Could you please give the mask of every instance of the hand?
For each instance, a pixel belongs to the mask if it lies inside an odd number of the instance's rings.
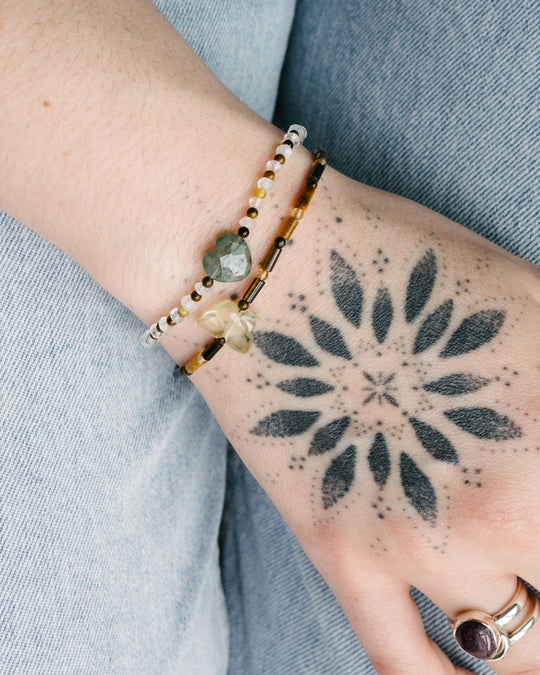
[[[451,617],[466,609],[479,608],[494,614],[513,596],[517,575],[540,588],[538,483],[540,476],[538,417],[539,342],[538,271],[451,222],[411,202],[363,187],[329,172],[291,247],[284,250],[279,268],[259,298],[260,318],[252,353],[246,358],[225,350],[210,365],[193,375],[241,456],[284,515],[306,551],[333,589],[380,675],[458,672],[427,638],[408,587],[415,585]],[[496,673],[537,672],[540,668],[540,633],[535,628],[512,647],[505,659],[492,665]]]

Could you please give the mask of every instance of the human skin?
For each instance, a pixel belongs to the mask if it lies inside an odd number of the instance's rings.
[[[415,585],[451,616],[472,606],[496,612],[513,593],[516,574],[540,588],[538,481],[540,474],[539,406],[540,342],[538,327],[540,287],[538,270],[458,225],[417,204],[361,185],[328,168],[312,203],[253,308],[260,316],[254,347],[247,356],[225,349],[192,377],[236,449],[290,525],[309,556],[328,581],[380,674],[459,673],[426,637],[408,586]],[[167,313],[203,274],[200,261],[219,233],[233,229],[282,133],[253,114],[225,89],[149,2],[96,1],[76,3],[55,2],[0,3],[0,43],[3,55],[0,82],[0,207],[73,256],[98,282],[148,324]],[[307,150],[295,150],[261,210],[259,229],[248,239],[255,261],[261,258],[302,187],[312,161]],[[498,673],[538,672],[540,664],[540,633],[532,629],[493,670]],[[180,364],[209,339],[189,318],[161,342]],[[246,288],[245,282],[219,286],[204,308]],[[392,648],[387,647],[387,622],[394,622]]]

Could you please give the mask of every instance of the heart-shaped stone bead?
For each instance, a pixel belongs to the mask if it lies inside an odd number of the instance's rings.
[[[248,246],[244,239],[235,233],[228,233],[219,236],[216,242],[216,249],[208,252],[203,256],[203,266],[205,271],[208,276],[217,281],[224,282],[233,282],[241,280],[247,277],[251,270],[252,262],[250,251]]]

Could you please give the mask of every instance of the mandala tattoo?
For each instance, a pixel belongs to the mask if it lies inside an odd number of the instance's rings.
[[[277,331],[262,331],[255,334],[255,344],[262,354],[276,364],[288,365],[291,376],[270,384],[291,397],[291,407],[272,412],[258,421],[250,431],[255,436],[280,438],[307,437],[306,452],[299,469],[317,458],[327,458],[319,486],[322,508],[331,509],[349,493],[361,474],[360,465],[367,467],[377,488],[382,491],[394,476],[406,500],[423,520],[434,526],[437,520],[440,499],[429,473],[440,463],[467,472],[461,463],[454,433],[444,432],[445,423],[471,441],[501,441],[522,438],[522,428],[498,408],[473,400],[500,377],[488,378],[470,370],[465,356],[476,350],[488,349],[500,333],[507,318],[505,309],[490,302],[474,311],[461,313],[451,297],[437,304],[433,299],[434,287],[446,291],[438,279],[440,264],[435,251],[429,248],[411,266],[403,297],[391,293],[384,283],[369,294],[362,286],[361,276],[337,250],[330,253],[330,284],[332,299],[345,321],[346,331],[319,316],[311,314],[306,304],[300,308],[308,320],[314,342],[321,351],[333,358],[325,360],[324,371],[316,355],[294,337]],[[380,359],[380,368],[363,368],[361,354],[367,330],[370,334],[371,348]],[[348,410],[343,402],[349,382],[362,394],[355,410]],[[446,374],[432,378],[434,363],[448,370]],[[360,454],[358,438],[368,438],[366,455]],[[406,372],[407,396],[402,395],[405,387],[400,377],[402,372]],[[389,258],[376,262],[382,274]],[[293,404],[295,400],[314,405],[310,408]],[[433,421],[442,402],[438,423]],[[332,410],[341,413],[332,418]]]

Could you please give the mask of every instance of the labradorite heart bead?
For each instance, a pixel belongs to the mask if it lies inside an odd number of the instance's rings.
[[[251,270],[252,263],[250,251],[248,246],[244,239],[235,233],[228,233],[219,236],[216,242],[216,249],[208,252],[203,256],[203,266],[205,271],[208,276],[217,281],[224,282],[233,282],[241,280],[247,277]]]

